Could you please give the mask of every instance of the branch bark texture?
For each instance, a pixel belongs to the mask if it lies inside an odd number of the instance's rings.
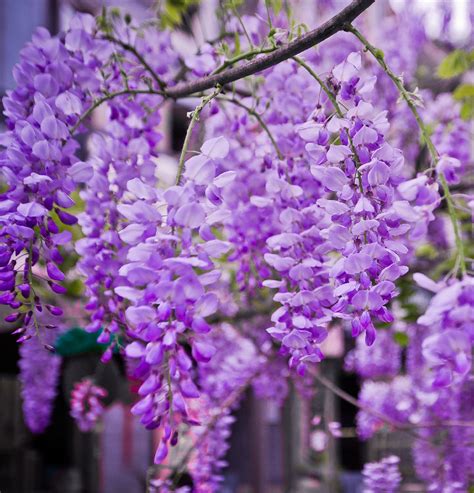
[[[320,43],[340,31],[344,31],[347,26],[376,1],[374,0],[353,0],[350,4],[322,25],[315,29],[295,39],[289,43],[268,54],[263,55],[243,64],[213,75],[207,76],[188,82],[184,82],[172,87],[166,88],[165,95],[173,99],[181,98],[219,86],[223,86],[259,72],[291,58]]]

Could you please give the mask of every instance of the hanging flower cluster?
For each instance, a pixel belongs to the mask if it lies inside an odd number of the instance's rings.
[[[361,64],[360,53],[354,53],[333,69],[328,85],[336,91],[338,101],[333,104],[349,107],[346,113],[327,117],[324,111],[316,110],[311,119],[299,127],[300,136],[307,142],[305,149],[309,156],[311,174],[322,188],[322,195],[313,206],[292,214],[289,222],[292,231],[271,237],[267,242],[276,253],[266,255],[267,262],[295,285],[300,281],[299,291],[276,294],[275,301],[283,301],[284,307],[274,314],[275,328],[269,329],[292,353],[296,363],[323,357],[317,345],[325,338],[327,323],[334,319],[351,319],[353,337],[365,332],[366,343],[371,346],[375,339],[375,322],[393,323],[394,318],[386,306],[397,293],[395,281],[409,270],[403,263],[408,250],[404,240],[407,235],[415,240],[426,233],[427,223],[434,218],[432,213],[439,201],[437,185],[423,176],[405,181],[402,171],[404,161],[402,154],[383,139],[389,127],[385,112],[378,112],[364,97],[373,86],[374,80],[361,81],[358,75]],[[294,228],[306,216],[304,232],[297,233]],[[305,242],[311,258],[304,258]],[[278,288],[279,283],[271,282],[269,286]],[[332,143],[335,135],[340,143]]]
[[[23,400],[23,412],[26,425],[34,433],[42,433],[50,423],[54,401],[57,391],[61,362],[61,358],[52,352],[52,346],[48,344],[49,350],[44,347],[45,341],[41,341],[36,337],[31,337],[20,346],[20,359],[19,363],[20,373],[20,379],[22,386],[21,392]],[[51,330],[45,334],[48,343],[53,342],[55,335]]]
[[[91,431],[105,410],[102,399],[107,396],[107,391],[101,387],[95,385],[90,378],[85,378],[75,384],[73,391],[71,392],[70,411],[71,415],[74,419],[79,429],[83,432],[87,432]]]
[[[132,203],[119,206],[119,210],[131,221],[119,233],[121,240],[130,246],[126,262],[118,271],[127,284],[115,287],[115,293],[131,302],[124,314],[130,333],[137,340],[127,347],[127,356],[141,359],[134,374],[144,380],[139,392],[141,399],[131,411],[140,416],[143,424],[150,429],[161,426],[166,430],[154,461],[159,463],[166,457],[169,443],[173,445],[177,443],[177,427],[181,422],[190,423],[186,401],[198,397],[199,393],[192,377],[193,359],[198,362],[208,362],[216,350],[209,342],[195,340],[196,336],[207,333],[212,329],[205,319],[218,310],[218,298],[210,289],[222,275],[212,259],[221,257],[229,251],[230,244],[215,237],[211,229],[218,222],[223,210],[217,210],[220,189],[234,177],[233,172],[215,173],[218,162],[226,157],[229,143],[223,138],[207,140],[201,148],[201,153],[186,161],[182,185],[173,186],[161,195],[154,189],[137,178],[128,182],[128,190],[133,196]],[[166,219],[162,219],[157,207],[161,203],[166,209]],[[191,347],[192,360],[185,350],[186,344]],[[213,196],[213,201],[206,199]]]
[[[396,493],[398,490],[402,479],[398,467],[400,460],[397,456],[384,457],[380,462],[369,463],[365,464],[363,472],[364,478],[364,493]]]
[[[347,32],[328,39],[322,47],[268,68],[257,76],[210,86],[199,81],[275,51],[297,37],[283,11],[274,16],[268,4],[258,6],[259,17],[226,15],[224,38],[206,43],[193,55],[178,56],[175,37],[149,22],[139,25],[117,13],[74,17],[68,30],[54,38],[41,28],[21,53],[13,75],[18,86],[3,99],[7,130],[0,136],[0,303],[12,309],[5,319],[19,327],[25,418],[32,431],[41,432],[47,424],[61,360],[43,349],[53,347],[53,336],[45,336],[44,313],[63,314],[54,298],[66,293],[66,276],[79,275],[85,282],[86,331],[98,334],[98,342],[107,345],[101,361],[108,362],[114,351],[126,357],[131,375],[140,382],[132,412],[148,430],[159,429],[155,463],[164,462],[185,432],[195,439],[186,464],[197,492],[218,492],[235,409],[248,386],[259,397],[283,404],[291,381],[307,400],[313,395],[312,368],[324,358],[323,345],[333,329],[350,332],[357,346],[346,356],[346,367],[364,379],[359,397],[357,435],[366,440],[386,426],[416,429],[413,451],[416,473],[434,491],[465,491],[473,484],[472,423],[472,348],[474,340],[474,286],[460,211],[467,209],[448,189],[464,183],[472,165],[469,124],[463,121],[451,95],[416,89],[420,47],[431,43],[418,16],[412,15],[406,6],[388,19],[382,44],[385,54]],[[198,84],[187,95],[202,98],[193,112],[176,170],[167,169],[159,151],[170,105],[187,83]],[[421,252],[427,241],[444,251],[456,244],[454,267],[439,284],[417,273],[413,278],[422,288],[436,292],[423,314],[408,314],[400,306],[427,293],[407,288],[410,272],[424,266]],[[71,397],[71,412],[81,430],[90,431],[102,414],[106,392],[88,378],[77,383]],[[365,465],[365,492],[395,492],[401,481],[396,457]],[[161,491],[173,491],[174,481],[163,477],[149,485]],[[316,13],[324,18],[338,2],[318,2]],[[74,249],[79,259],[72,271],[64,260]],[[440,237],[440,229],[449,231],[448,214],[455,240]],[[81,150],[76,136],[90,132]],[[172,187],[159,177],[175,173]],[[359,40],[373,56],[362,55]],[[425,158],[425,144],[430,152],[432,163]],[[90,119],[96,108],[101,119]],[[394,76],[387,63],[404,78]]]

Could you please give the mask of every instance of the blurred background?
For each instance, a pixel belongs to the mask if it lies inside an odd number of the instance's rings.
[[[118,355],[102,370],[97,381],[108,391],[107,410],[99,428],[90,433],[80,433],[69,414],[68,398],[74,383],[92,372],[99,362],[99,350],[94,337],[72,328],[62,336],[60,380],[54,406],[52,424],[41,435],[32,435],[23,423],[18,375],[18,346],[11,334],[11,326],[0,326],[0,492],[6,493],[140,493],[146,490],[147,473],[153,458],[155,437],[141,426],[129,412],[135,383],[127,380],[124,364]],[[312,401],[300,399],[296,390],[292,388],[283,407],[256,398],[249,392],[236,414],[222,493],[294,493],[343,491],[356,493],[360,490],[361,470],[364,463],[379,457],[382,447],[385,455],[394,453],[403,459],[410,451],[409,437],[392,432],[389,437],[383,435],[364,443],[358,440],[355,433],[355,408],[321,386]],[[150,15],[151,0],[0,0],[0,95],[13,86],[12,67],[18,60],[19,52],[37,26],[45,26],[54,34],[64,28],[76,11],[97,14],[103,5],[123,7],[139,20]],[[191,29],[200,40],[211,39],[219,31],[214,13],[219,0],[205,0],[190,8],[176,37],[183,52],[193,52],[196,45],[190,35]],[[325,353],[328,357],[321,365],[321,374],[356,398],[360,387],[357,377],[343,370],[343,356],[354,342],[335,330],[326,344]],[[163,143],[162,153],[173,163],[181,147],[187,123],[186,113],[189,109],[185,103],[168,105],[164,124],[168,129],[169,139]],[[470,30],[467,10],[468,0],[451,0],[456,6],[449,28],[452,37],[462,39]],[[337,439],[318,431],[314,415],[323,416],[325,421],[341,423],[341,437]],[[319,23],[313,7],[315,0],[292,1],[304,15],[306,24],[313,27]],[[374,23],[381,22],[386,8],[396,8],[397,2],[378,0],[369,13]],[[435,37],[442,19],[434,10],[426,19],[428,32]],[[412,1],[414,9],[431,10],[434,0]],[[245,3],[246,11],[252,12],[256,3],[252,0]],[[404,477],[412,477],[412,470],[403,470]],[[100,114],[96,124],[100,126]]]

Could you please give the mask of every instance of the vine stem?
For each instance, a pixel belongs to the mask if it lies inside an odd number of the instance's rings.
[[[324,82],[319,76],[302,58],[296,56],[292,58],[309,73],[318,83],[326,94],[330,100],[339,118],[344,118],[344,115],[338,102],[337,101],[336,97],[330,90]],[[352,137],[347,129],[346,134],[353,154],[356,162],[357,174],[358,183],[360,192],[363,196],[364,193],[361,174],[358,169],[361,165],[361,161],[356,149]],[[366,233],[364,233],[364,237],[366,240]]]
[[[262,128],[267,134],[273,145],[280,160],[283,160],[284,157],[268,127],[265,123],[261,117],[254,109],[249,107],[242,103],[238,100],[234,98],[228,98],[223,96],[219,96],[218,100],[226,101],[231,103],[245,110],[249,114],[257,119],[258,122]]]
[[[192,134],[193,129],[195,125],[199,119],[200,114],[206,105],[213,99],[218,96],[222,89],[222,86],[217,86],[213,93],[207,96],[202,98],[201,102],[191,113],[191,120],[186,133],[185,138],[180,156],[178,163],[178,167],[175,184],[179,185],[184,168],[184,164],[186,155],[189,145]]]
[[[274,47],[267,47],[269,48],[253,49],[235,56],[225,61],[217,68],[210,74],[212,75],[219,74],[224,70],[243,60],[248,60],[258,55],[274,52],[278,48]]]
[[[377,411],[370,406],[365,404],[352,396],[339,387],[329,379],[316,371],[310,373],[316,380],[329,390],[342,399],[351,404],[355,407],[370,414],[396,429],[404,431],[408,431],[420,428],[428,428],[437,427],[441,425],[444,426],[468,428],[474,428],[474,421],[447,420],[440,423],[434,422],[418,423],[420,424],[401,423],[392,419],[387,415]],[[417,434],[416,434],[417,438],[421,437]]]
[[[187,82],[180,83],[172,87],[167,87],[166,93],[169,98],[176,99],[210,89],[218,85],[224,86],[231,83],[276,65],[322,42],[342,30],[375,2],[375,0],[353,0],[350,4],[319,27],[300,36],[271,52],[251,60],[244,64],[225,70],[220,73],[203,77]]]
[[[396,75],[388,66],[385,60],[383,52],[371,44],[357,28],[350,24],[347,24],[344,29],[354,35],[364,46],[366,50],[370,52],[378,63],[393,82],[404,100],[413,114],[418,125],[435,167],[439,160],[439,155],[432,141],[428,131],[409,92],[404,86],[402,78]],[[460,223],[449,187],[443,173],[438,171],[439,181],[442,187],[454,233],[456,246],[462,275],[464,276],[467,272],[464,246],[461,235]]]
[[[72,136],[82,123],[90,116],[93,111],[105,102],[113,99],[120,96],[127,95],[151,94],[156,95],[165,96],[165,92],[148,89],[123,89],[125,90],[110,93],[98,99],[81,115],[76,123],[70,130],[70,133]]]
[[[142,55],[138,51],[135,47],[118,39],[111,35],[108,35],[104,38],[121,46],[123,49],[132,53],[150,74],[151,76],[158,85],[161,91],[166,92],[166,83],[161,79],[159,77]]]

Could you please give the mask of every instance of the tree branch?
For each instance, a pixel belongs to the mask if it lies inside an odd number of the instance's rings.
[[[184,97],[213,88],[217,85],[223,86],[259,72],[289,59],[327,39],[336,33],[343,30],[355,19],[371,5],[376,1],[374,0],[353,0],[351,4],[345,8],[321,26],[299,37],[271,53],[252,60],[244,64],[213,75],[207,76],[185,83],[181,83],[173,87],[168,87],[165,94],[172,99],[176,99]]]
[[[131,52],[135,55],[159,86],[161,90],[130,90],[126,89],[106,96],[93,103],[79,119],[77,123],[71,130],[72,135],[79,126],[92,112],[96,108],[106,101],[120,95],[146,93],[160,94],[165,98],[178,99],[187,97],[219,86],[221,87],[254,74],[285,61],[318,44],[340,31],[347,30],[347,26],[370,6],[376,0],[353,0],[351,4],[342,10],[321,26],[295,39],[289,43],[267,54],[253,59],[242,65],[230,68],[226,70],[188,82],[182,82],[172,87],[167,86],[156,74],[145,60],[134,47],[112,37],[104,38],[117,43],[126,50]],[[221,66],[217,70],[225,68]],[[235,59],[229,62],[234,63]]]
[[[378,411],[371,406],[364,403],[352,396],[339,387],[329,379],[317,371],[311,372],[311,374],[316,380],[329,390],[342,399],[351,404],[359,409],[368,413],[392,427],[404,431],[408,431],[420,428],[452,427],[469,428],[474,428],[474,421],[452,420],[446,420],[438,422],[404,423],[395,420],[383,413]],[[416,434],[417,439],[421,437]]]
[[[438,152],[432,141],[428,130],[421,117],[411,93],[405,87],[402,78],[395,74],[386,63],[383,52],[371,44],[358,29],[349,24],[345,26],[345,30],[352,33],[364,45],[365,49],[371,53],[377,62],[393,82],[404,100],[413,114],[421,132],[424,141],[430,153],[434,169],[439,162],[440,157]],[[457,215],[454,202],[451,196],[450,189],[443,172],[437,171],[438,179],[442,187],[453,229],[462,276],[466,275],[467,267],[465,257],[464,245],[461,232],[461,222]]]

